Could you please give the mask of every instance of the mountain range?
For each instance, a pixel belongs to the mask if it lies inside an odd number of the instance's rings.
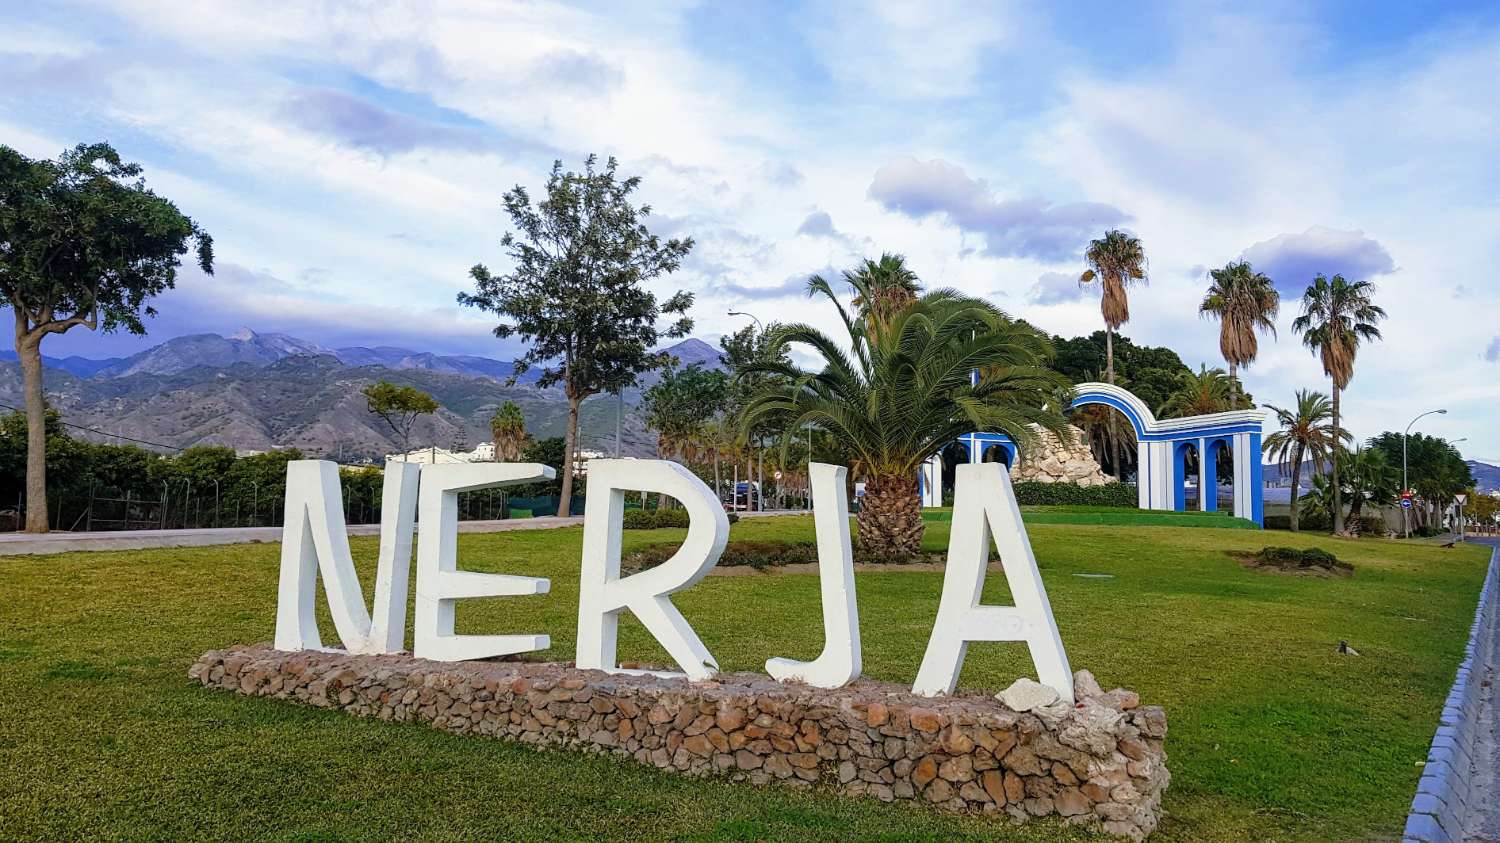
[[[566,398],[558,387],[538,388],[538,371],[527,371],[510,384],[515,362],[477,356],[437,354],[390,346],[329,348],[288,335],[243,329],[231,335],[199,334],[177,337],[127,357],[98,359],[80,357],[44,358],[47,398],[77,435],[106,442],[122,436],[178,449],[197,445],[224,445],[246,451],[295,446],[310,455],[373,460],[402,446],[382,422],[367,411],[361,389],[380,379],[412,385],[434,396],[441,406],[438,412],[418,422],[410,444],[464,449],[489,439],[488,417],[506,400],[516,401],[526,414],[528,430],[536,437],[562,436],[566,422]],[[579,435],[583,447],[613,452],[617,415],[623,454],[647,457],[655,453],[655,434],[647,429],[639,407],[640,389],[631,389],[618,402],[614,396],[594,396],[583,404]],[[683,364],[723,368],[718,350],[692,337],[665,349]],[[0,355],[0,402],[18,408],[22,401],[20,374],[12,351]]]

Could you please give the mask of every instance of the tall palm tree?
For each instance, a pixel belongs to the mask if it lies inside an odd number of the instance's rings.
[[[1182,372],[1177,389],[1166,399],[1158,410],[1159,415],[1168,418],[1183,417],[1223,412],[1231,408],[1230,398],[1231,392],[1230,381],[1224,370],[1219,368],[1208,369],[1205,363],[1200,365],[1200,370],[1197,374],[1190,371]]]
[[[919,279],[915,272],[908,268],[902,255],[883,253],[877,261],[867,258],[855,269],[842,272],[843,279],[856,293],[851,303],[866,321],[868,330],[873,333],[886,327],[897,314],[916,300],[920,293]]]
[[[495,448],[495,460],[509,462],[515,461],[520,459],[528,437],[523,413],[520,407],[512,401],[506,401],[496,411],[490,421],[492,437]]]
[[[1340,401],[1342,392],[1352,380],[1357,353],[1361,343],[1382,338],[1376,323],[1386,318],[1386,311],[1373,303],[1374,285],[1367,281],[1348,282],[1338,273],[1331,280],[1319,273],[1303,294],[1302,313],[1293,321],[1293,331],[1302,334],[1303,343],[1321,359],[1323,370],[1332,380],[1332,421],[1337,440],[1340,429]],[[1335,533],[1345,533],[1338,474],[1338,459],[1332,461],[1333,524]]]
[[[1248,262],[1241,260],[1210,271],[1210,286],[1200,307],[1200,315],[1220,319],[1220,350],[1227,363],[1230,382],[1230,407],[1239,408],[1237,369],[1253,362],[1258,354],[1257,332],[1265,329],[1276,335],[1275,318],[1279,309],[1280,297],[1269,277],[1253,270]]]
[[[758,362],[747,369],[777,375],[749,400],[739,423],[747,431],[762,417],[778,414],[792,430],[815,424],[836,437],[866,489],[858,517],[858,539],[875,557],[905,559],[919,553],[923,531],[917,481],[920,465],[956,437],[975,430],[1003,432],[1026,446],[1034,440],[1033,423],[1062,436],[1067,424],[1053,396],[1067,381],[1046,367],[1052,351],[1045,334],[1012,319],[989,303],[946,289],[929,292],[913,300],[877,330],[845,308],[825,279],[809,280],[809,295],[823,295],[834,305],[848,338],[845,344],[806,324],[785,325],[772,335],[777,350],[801,343],[822,360],[820,371],[803,371],[786,362]],[[976,384],[970,374],[983,371]]]
[[[1080,285],[1098,284],[1101,288],[1101,312],[1106,325],[1106,379],[1112,385],[1115,381],[1112,335],[1129,319],[1128,287],[1138,282],[1145,283],[1147,278],[1147,261],[1140,239],[1120,230],[1110,229],[1102,238],[1091,241],[1085,253],[1085,259],[1089,266],[1079,277]]]
[[[1101,289],[1101,313],[1106,325],[1106,381],[1115,384],[1115,371],[1113,355],[1113,335],[1129,318],[1129,306],[1127,288],[1137,282],[1145,283],[1147,279],[1147,262],[1143,247],[1139,239],[1121,230],[1111,228],[1100,238],[1091,241],[1085,253],[1085,259],[1089,266],[1079,277],[1080,286],[1099,285]],[[1117,478],[1123,480],[1124,474],[1118,448],[1114,454]],[[1110,439],[1117,441],[1115,412],[1110,412]]]
[[[1293,409],[1285,409],[1271,405],[1265,405],[1275,413],[1281,429],[1266,438],[1263,449],[1267,455],[1277,460],[1283,472],[1291,471],[1291,504],[1290,529],[1298,531],[1299,516],[1298,501],[1303,460],[1311,460],[1315,474],[1321,474],[1323,467],[1331,461],[1336,450],[1334,428],[1331,422],[1332,406],[1326,394],[1311,390],[1298,390],[1295,395],[1295,403]],[[1347,432],[1340,432],[1345,441],[1351,438]]]

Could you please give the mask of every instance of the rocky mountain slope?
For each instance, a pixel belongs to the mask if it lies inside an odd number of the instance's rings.
[[[104,441],[119,435],[172,446],[225,445],[246,451],[295,446],[312,455],[374,460],[401,447],[381,420],[367,412],[361,389],[380,379],[411,385],[433,395],[441,405],[439,412],[418,422],[411,445],[467,449],[489,438],[488,418],[500,404],[509,399],[522,406],[530,432],[539,438],[564,434],[567,402],[558,388],[538,389],[534,370],[508,385],[513,363],[484,357],[439,355],[392,347],[327,349],[291,336],[241,331],[228,337],[209,334],[178,337],[129,357],[95,361],[85,358],[47,359],[46,384],[49,400],[69,423],[106,431],[106,436],[73,433]],[[643,456],[655,454],[655,434],[647,429],[639,410],[639,390],[626,392],[622,416],[615,396],[596,396],[583,404],[581,434],[582,446],[612,453],[618,415],[624,454]],[[692,338],[669,348],[685,364],[721,365],[715,348]],[[22,402],[20,375],[12,354],[0,368],[0,402],[18,408]]]

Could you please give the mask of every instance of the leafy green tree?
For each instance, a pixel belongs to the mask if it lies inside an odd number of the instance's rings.
[[[1231,387],[1229,378],[1222,368],[1208,369],[1205,364],[1200,366],[1199,373],[1188,371],[1180,374],[1178,387],[1158,409],[1158,415],[1168,418],[1192,416],[1223,412],[1231,408]]]
[[[403,461],[408,456],[411,431],[420,416],[434,414],[439,408],[437,401],[430,395],[410,385],[397,385],[383,379],[364,388],[361,393],[367,398],[367,410],[382,419],[402,443]]]
[[[1263,445],[1264,452],[1278,462],[1284,472],[1290,471],[1291,485],[1290,529],[1296,532],[1299,527],[1299,511],[1300,479],[1304,460],[1310,460],[1315,474],[1320,474],[1338,450],[1335,446],[1335,430],[1331,422],[1332,406],[1327,396],[1313,390],[1297,390],[1295,405],[1289,409],[1267,405],[1276,415],[1280,429],[1268,436]],[[1346,441],[1351,438],[1345,430],[1339,433]]]
[[[668,364],[661,379],[644,393],[642,406],[649,426],[658,432],[658,451],[665,458],[675,457],[688,464],[697,462],[709,450],[705,445],[705,429],[723,412],[728,395],[728,376],[724,371],[708,370],[696,365],[681,369]]]
[[[1386,317],[1385,311],[1373,302],[1374,285],[1367,281],[1348,282],[1339,274],[1330,279],[1319,273],[1307,288],[1302,298],[1302,313],[1293,321],[1293,330],[1302,335],[1303,343],[1320,357],[1324,371],[1332,380],[1332,423],[1336,433],[1340,430],[1340,396],[1353,377],[1356,355],[1362,343],[1382,338],[1377,324]],[[1341,489],[1338,477],[1338,459],[1332,465],[1332,516],[1334,533],[1344,533],[1343,514],[1340,504]]]
[[[90,330],[145,332],[143,318],[156,315],[150,300],[175,284],[181,257],[196,243],[196,262],[205,273],[213,271],[212,239],[170,201],[147,188],[138,165],[124,162],[111,146],[102,143],[76,146],[54,161],[29,159],[8,146],[0,145],[0,293],[15,315],[15,349],[23,376],[26,419],[28,423],[26,531],[43,533],[48,529],[45,413],[41,343],[46,337],[81,325]]]
[[[517,231],[505,233],[501,242],[514,267],[507,275],[492,274],[482,263],[471,270],[476,292],[458,294],[458,302],[498,315],[504,320],[493,331],[501,339],[519,335],[529,348],[516,362],[517,376],[535,365],[542,368],[539,387],[561,384],[570,406],[564,446],[568,455],[562,475],[560,512],[570,511],[580,404],[591,395],[623,389],[636,383],[639,375],[665,365],[668,355],[651,350],[665,337],[685,337],[693,323],[685,315],[693,300],[691,293],[679,292],[660,303],[644,283],[676,271],[694,244],[690,238],[662,240],[645,225],[651,208],[634,206],[630,200],[641,179],[616,177],[617,163],[611,156],[602,172],[596,170],[597,157],[588,156],[582,173],[564,172],[560,161],[555,162],[546,185],[546,198],[534,204],[525,188],[519,185],[504,195],[504,207]],[[682,317],[662,331],[657,325],[663,314]]]
[[[839,439],[857,476],[865,481],[865,495],[858,516],[859,540],[875,556],[906,559],[919,552],[923,530],[916,475],[923,461],[962,434],[977,431],[1002,431],[1024,447],[1034,442],[1033,423],[1066,437],[1067,421],[1056,408],[1056,390],[1067,382],[1046,367],[1050,350],[1044,334],[1014,321],[988,303],[944,289],[926,293],[899,312],[881,330],[871,331],[866,319],[847,311],[825,279],[813,278],[808,293],[826,297],[840,316],[847,341],[840,341],[806,324],[781,326],[771,337],[773,349],[781,350],[798,343],[821,359],[822,370],[805,372],[790,364],[768,361],[750,365],[744,371],[778,376],[748,404],[740,425],[748,429],[768,415],[789,420],[790,426],[817,425]],[[975,384],[970,377],[975,369],[985,373]]]
[[[1237,369],[1254,361],[1258,353],[1258,331],[1269,331],[1275,336],[1275,318],[1279,309],[1280,297],[1269,277],[1253,270],[1249,263],[1242,260],[1209,272],[1211,283],[1200,308],[1201,316],[1218,318],[1220,325],[1220,350],[1227,363],[1230,382],[1230,407],[1239,407]]]
[[[1414,510],[1421,523],[1427,523],[1433,513],[1452,502],[1455,495],[1473,486],[1474,482],[1471,470],[1456,447],[1442,438],[1414,432],[1406,438],[1406,462],[1410,484],[1420,497],[1422,505]],[[1383,452],[1387,461],[1399,475],[1402,464],[1402,433],[1387,431],[1369,440],[1369,448]]]
[[[500,461],[513,462],[521,457],[528,439],[524,415],[521,408],[514,401],[506,400],[496,411],[490,419],[490,425],[495,452],[495,460]]]

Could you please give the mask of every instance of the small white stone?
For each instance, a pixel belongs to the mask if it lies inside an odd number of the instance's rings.
[[[1059,694],[1055,689],[1027,678],[1023,677],[994,697],[1014,711],[1025,712],[1053,704],[1059,701]]]

